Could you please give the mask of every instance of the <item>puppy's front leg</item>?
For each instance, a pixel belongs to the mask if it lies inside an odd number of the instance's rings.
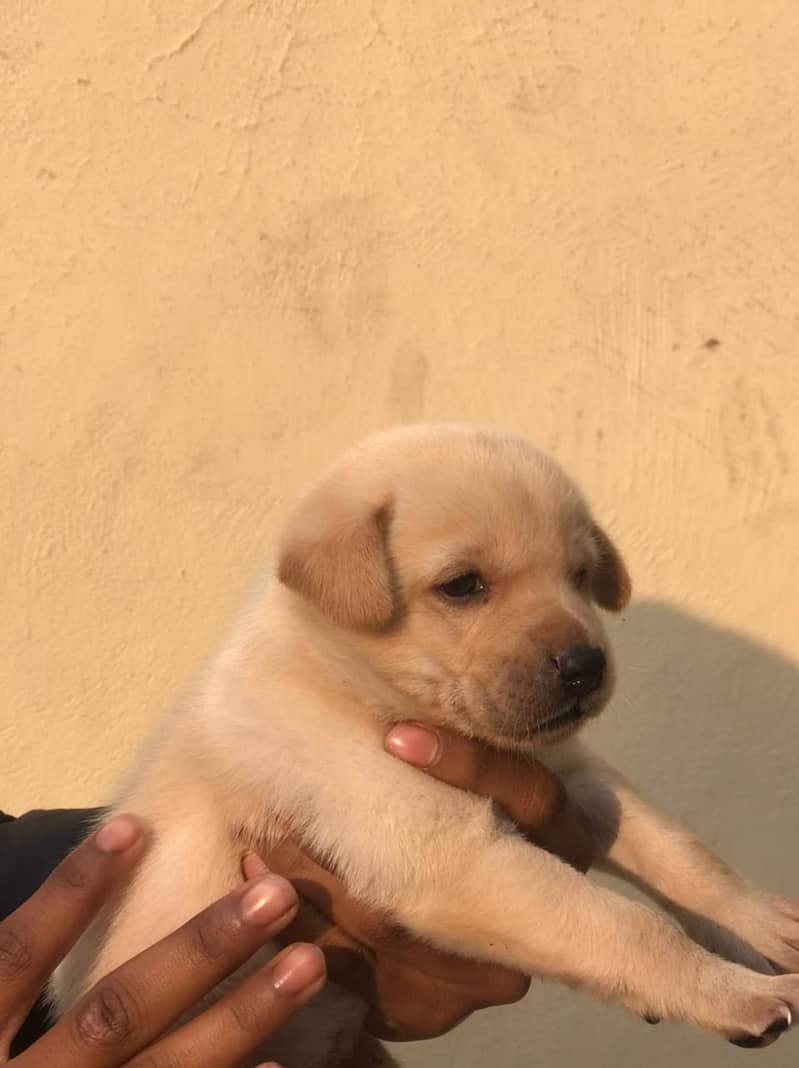
[[[417,932],[456,951],[514,964],[529,973],[587,989],[606,1000],[619,1002],[638,1015],[685,1020],[745,1045],[764,1044],[786,1027],[799,1008],[799,976],[764,976],[706,952],[658,913],[599,887],[558,859],[510,835],[499,835],[480,849],[469,852],[467,861],[437,873],[436,890],[408,906],[395,909],[401,921]]]
[[[777,898],[752,886],[682,828],[651,808],[619,773],[608,765],[576,739],[543,754],[543,759],[564,778],[568,791],[591,829],[606,869],[640,887],[678,919],[691,937],[715,953],[763,972],[772,972],[769,961],[788,971],[799,972],[799,903]]]

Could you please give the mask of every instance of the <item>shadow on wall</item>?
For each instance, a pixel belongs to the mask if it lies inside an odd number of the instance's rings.
[[[799,675],[796,664],[763,644],[656,601],[641,601],[607,624],[616,649],[619,671],[617,696],[601,718],[586,731],[586,740],[625,773],[651,802],[690,829],[751,880],[771,890],[799,898]],[[651,1029],[627,1013],[552,985],[535,983],[522,1004],[478,1013],[455,1031],[433,1042],[390,1047],[405,1068],[426,1068],[448,1060],[462,1068],[478,1068],[489,1062],[500,1068],[528,1068],[535,1049],[534,1063],[551,1068],[591,1063],[596,1068],[671,1068],[678,1063],[714,1068],[730,1068],[730,1046],[687,1026],[667,1025]],[[796,1065],[796,1037],[789,1036],[768,1052],[772,1068]]]
[[[620,671],[615,701],[586,737],[620,768],[628,772],[645,794],[698,832],[711,845],[723,843],[725,856],[756,879],[764,862],[788,891],[799,897],[799,861],[794,846],[799,828],[799,668],[795,662],[755,640],[706,622],[660,601],[636,602],[610,627]],[[790,841],[779,837],[779,828],[792,831]]]

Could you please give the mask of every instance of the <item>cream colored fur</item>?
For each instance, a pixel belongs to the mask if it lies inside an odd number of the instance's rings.
[[[153,844],[130,890],[103,913],[57,973],[53,989],[62,1012],[94,982],[234,886],[245,847],[265,846],[287,827],[329,860],[361,899],[389,909],[406,927],[442,947],[588,990],[642,1015],[688,1021],[726,1037],[761,1032],[789,1007],[799,1013],[799,976],[771,974],[770,960],[786,970],[799,970],[799,907],[752,888],[679,828],[651,810],[617,774],[573,738],[574,725],[547,727],[563,700],[550,656],[576,643],[608,648],[594,605],[619,610],[629,597],[629,580],[616,548],[592,520],[581,495],[554,464],[520,439],[464,427],[403,428],[367,441],[340,459],[301,500],[287,524],[269,574],[187,700],[162,726],[113,804],[114,810],[135,810],[147,823]],[[656,912],[599,887],[561,861],[524,841],[486,800],[450,788],[388,756],[381,745],[387,725],[407,719],[444,725],[501,746],[535,754],[559,771],[591,827],[605,866],[646,889],[682,923],[687,934]],[[363,1007],[332,988],[279,1040],[262,1052],[290,1068],[334,1065],[347,1053],[359,1030]],[[466,603],[449,602],[436,587],[470,570],[484,577],[488,592]],[[584,704],[585,719],[600,712],[613,686],[610,660],[605,685]],[[706,951],[699,943],[726,954],[734,964]]]

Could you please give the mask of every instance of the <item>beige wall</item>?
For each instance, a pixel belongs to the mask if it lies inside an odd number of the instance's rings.
[[[607,751],[665,805],[762,881],[799,895],[796,671],[799,420],[796,344],[799,277],[799,26],[793,4],[728,0],[678,4],[615,0],[586,5],[544,0],[258,2],[109,3],[5,0],[0,15],[0,630],[2,691],[0,808],[100,802],[140,738],[213,646],[251,576],[284,502],[332,450],[372,429],[403,420],[452,418],[485,421],[518,430],[556,452],[581,482],[628,553],[640,600],[618,628],[623,664],[621,697],[595,732]],[[738,1053],[680,1028],[652,1029],[567,992],[538,990],[525,1007],[486,1015],[445,1041],[403,1052],[409,1063],[541,1065],[733,1064]],[[768,1056],[773,1066],[795,1063],[796,1037]]]

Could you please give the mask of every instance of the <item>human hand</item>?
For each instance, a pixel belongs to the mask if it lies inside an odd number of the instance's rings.
[[[593,842],[562,782],[549,768],[539,762],[505,751],[494,749],[486,744],[439,728],[434,729],[415,723],[398,724],[386,737],[386,747],[389,752],[447,784],[493,800],[511,819],[530,842],[558,856],[582,872],[589,870],[594,858]]]
[[[525,995],[530,981],[526,975],[497,965],[473,961],[435,950],[397,927],[387,916],[366,907],[349,895],[344,885],[289,838],[263,857],[266,864],[292,881],[301,897],[299,913],[283,935],[315,942],[326,954],[330,976],[373,1006],[366,1026],[373,1035],[394,1040],[432,1037],[448,1031],[476,1009],[515,1002]],[[386,738],[387,750],[450,785],[494,799],[532,842],[556,854],[583,872],[590,866],[593,854],[591,841],[557,776],[544,767],[442,730],[432,731],[412,723],[396,726]],[[253,875],[264,868],[253,855],[244,860],[244,871]]]
[[[325,963],[317,947],[293,944],[206,1011],[165,1037],[158,1037],[207,992],[292,921],[298,909],[294,888],[279,876],[260,873],[164,939],[104,978],[42,1037],[12,1061],[15,1068],[101,1068],[190,1065],[194,1068],[233,1068],[321,988],[325,980]],[[60,864],[36,893],[0,924],[0,1063],[7,1062],[10,1043],[51,972],[109,897],[131,873],[146,850],[141,827],[135,817],[126,814],[117,817],[85,841]]]

